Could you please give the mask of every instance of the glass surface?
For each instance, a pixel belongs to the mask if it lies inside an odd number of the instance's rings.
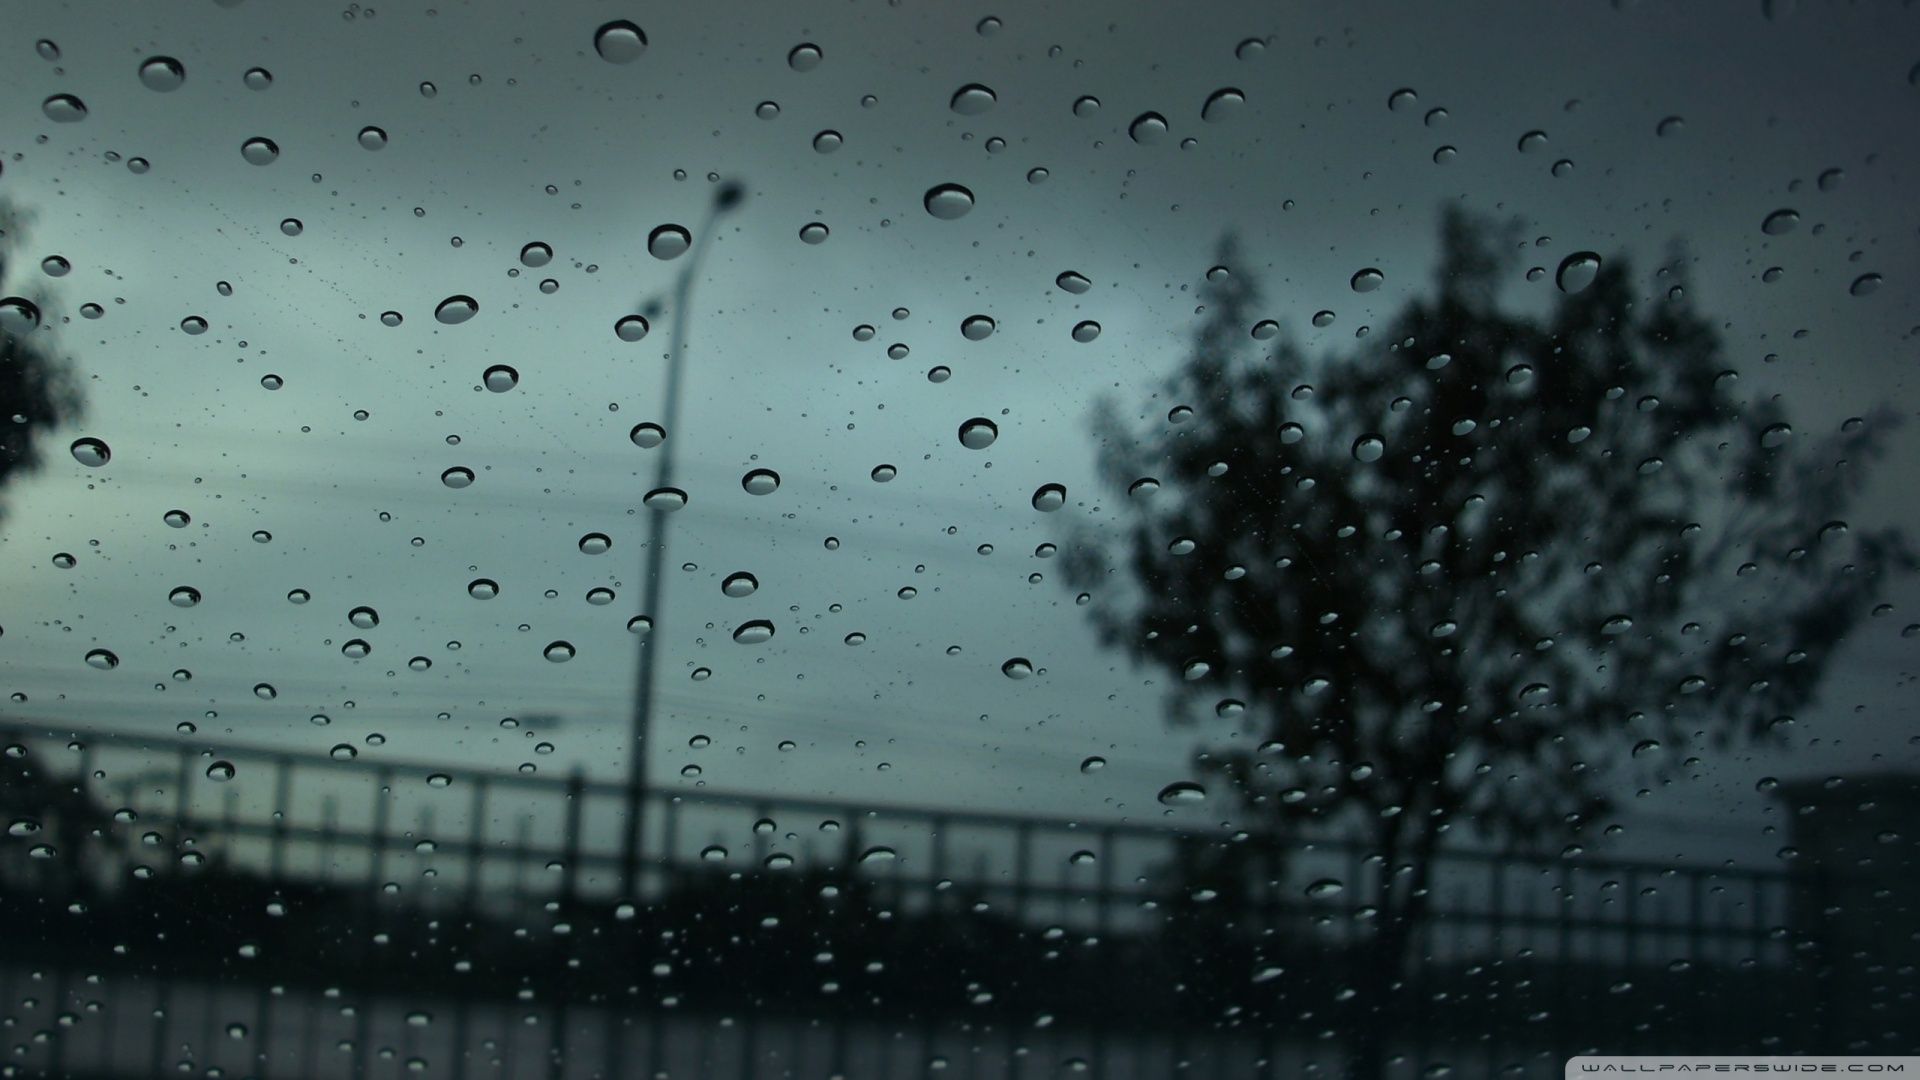
[[[1911,7],[1877,4],[1179,4],[317,5],[197,0],[171,5],[15,5],[0,64],[0,1076],[1550,1077],[1579,1053],[1920,1053],[1920,738],[1913,727],[1915,387],[1920,26]]]

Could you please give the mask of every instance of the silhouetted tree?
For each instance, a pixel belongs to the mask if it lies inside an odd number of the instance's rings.
[[[1496,301],[1518,245],[1489,223],[1452,211],[1445,215],[1436,298],[1410,301],[1390,322],[1338,353],[1315,358],[1256,324],[1256,286],[1227,240],[1203,290],[1204,314],[1191,352],[1146,418],[1128,418],[1106,403],[1095,418],[1104,473],[1123,495],[1124,543],[1118,552],[1090,533],[1076,545],[1068,578],[1096,598],[1090,610],[1107,639],[1176,674],[1176,717],[1211,708],[1241,736],[1211,740],[1200,763],[1278,830],[1308,821],[1359,828],[1381,870],[1366,899],[1376,909],[1356,1005],[1360,1021],[1391,1028],[1411,928],[1423,915],[1430,869],[1443,832],[1463,821],[1511,843],[1603,811],[1619,764],[1641,773],[1704,744],[1774,736],[1806,700],[1885,569],[1908,559],[1897,535],[1848,527],[1844,513],[1890,417],[1855,420],[1819,440],[1792,433],[1772,401],[1744,402],[1712,325],[1692,308],[1678,264],[1660,271],[1651,297],[1616,257],[1538,316],[1504,309]],[[1356,1049],[1355,1075],[1378,1073],[1384,1041],[1377,1030]]]
[[[47,351],[38,303],[30,295],[11,292],[9,250],[18,243],[20,216],[7,204],[0,200],[0,486],[39,463],[38,435],[46,428],[77,417],[80,401],[70,386],[64,367]],[[4,505],[0,503],[0,517],[4,517]]]

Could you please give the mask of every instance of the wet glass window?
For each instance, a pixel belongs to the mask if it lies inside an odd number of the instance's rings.
[[[0,1077],[1558,1077],[1576,1054],[1920,1054],[1920,743],[1912,711],[1920,622],[1915,516],[1920,20],[1901,4],[1344,4],[1286,11],[1264,4],[312,4],[195,0],[163,6],[30,5],[10,12],[0,60]]]

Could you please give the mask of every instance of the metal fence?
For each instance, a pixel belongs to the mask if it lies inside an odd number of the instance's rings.
[[[12,943],[0,957],[12,1067],[21,1075],[138,1075],[215,1068],[232,1075],[652,1076],[657,1075],[1291,1075],[1316,1063],[1333,1072],[1362,1014],[1350,1003],[1381,865],[1359,846],[1339,842],[1283,843],[1154,825],[787,798],[724,791],[647,792],[638,882],[623,887],[625,786],[586,779],[449,769],[431,763],[313,757],[231,743],[0,725],[9,779],[0,802],[13,822],[0,870]],[[1816,927],[1794,926],[1796,880],[1779,870],[1695,869],[1594,858],[1456,850],[1439,860],[1403,992],[1412,1006],[1389,1038],[1407,1076],[1448,1065],[1470,1074],[1554,1075],[1566,1052],[1689,1048],[1763,1014],[1779,1050],[1831,1047],[1835,1034],[1817,1006],[1823,974]],[[1194,869],[1192,854],[1246,849],[1229,880]]]

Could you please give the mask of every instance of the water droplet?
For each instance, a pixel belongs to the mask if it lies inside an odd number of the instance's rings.
[[[897,468],[890,464],[881,464],[874,467],[870,472],[870,478],[876,483],[888,483],[897,476]]]
[[[1881,275],[1877,273],[1867,273],[1859,276],[1853,280],[1849,287],[1849,294],[1856,297],[1863,297],[1871,295],[1879,289],[1883,280]]]
[[[961,324],[961,331],[964,338],[970,341],[981,341],[992,335],[997,327],[996,321],[992,318],[983,314],[975,314],[964,319]]]
[[[956,90],[950,100],[950,107],[953,112],[968,116],[980,115],[991,109],[998,99],[993,90],[981,84],[971,83]]]
[[[42,112],[51,120],[61,123],[72,123],[82,121],[88,114],[88,109],[79,97],[69,94],[56,94],[46,98],[42,104]]]
[[[1051,512],[1059,510],[1066,502],[1066,490],[1063,484],[1049,483],[1041,486],[1033,494],[1031,500],[1034,509],[1043,512]]]
[[[189,316],[182,319],[180,326],[182,331],[190,335],[197,336],[205,333],[208,328],[207,320],[199,316]]]
[[[274,700],[277,696],[277,689],[270,684],[262,682],[257,684],[253,688],[253,692],[257,698],[264,700]]]
[[[1823,192],[1830,192],[1839,188],[1844,180],[1845,174],[1842,169],[1836,167],[1823,170],[1816,179],[1818,189]]]
[[[243,160],[257,166],[265,166],[277,160],[280,150],[273,140],[262,137],[252,137],[243,142],[241,149]]]
[[[237,770],[231,762],[224,760],[217,760],[207,767],[205,774],[209,779],[218,782],[227,782],[234,778]]]
[[[839,150],[844,145],[844,140],[840,132],[830,129],[819,131],[813,138],[812,146],[815,151],[822,154],[830,154]]]
[[[490,392],[501,393],[509,391],[516,387],[520,377],[516,369],[507,365],[494,365],[487,368],[483,374],[483,384]]]
[[[636,342],[646,337],[650,330],[650,324],[644,316],[637,314],[631,314],[616,320],[615,329],[617,339],[627,342]]]
[[[376,610],[368,606],[359,606],[350,610],[348,614],[348,620],[351,625],[361,629],[370,629],[376,627],[379,623],[379,617]]]
[[[478,304],[472,297],[460,294],[447,297],[437,305],[434,313],[436,320],[445,325],[458,325],[472,318],[478,312]]]
[[[1658,751],[1661,747],[1661,743],[1656,740],[1648,739],[1637,743],[1632,747],[1631,756],[1638,757]]]
[[[928,189],[923,198],[924,207],[930,215],[940,220],[954,220],[964,216],[974,208],[974,195],[968,188],[958,184],[946,183]]]
[[[611,548],[612,540],[604,533],[592,532],[582,536],[578,542],[578,548],[583,554],[594,555],[603,554]]]
[[[650,509],[663,512],[676,511],[683,508],[688,502],[688,495],[684,490],[672,487],[661,487],[649,491],[643,498],[643,504]]]
[[[779,474],[773,470],[762,468],[756,468],[743,475],[741,483],[743,490],[752,495],[761,496],[770,494],[779,489],[781,481]]]
[[[555,663],[564,663],[574,658],[576,651],[571,643],[564,641],[555,641],[548,644],[543,651],[544,657],[549,661]]]
[[[179,88],[185,81],[186,73],[183,65],[173,57],[157,56],[143,62],[138,69],[138,76],[143,85],[152,90],[160,92],[170,92]]]
[[[185,608],[197,606],[202,601],[201,593],[195,588],[187,586],[181,586],[173,589],[169,594],[169,601],[176,606]]]
[[[1087,118],[1096,114],[1101,106],[1100,99],[1091,95],[1085,95],[1076,99],[1072,106],[1072,112],[1076,117]]]
[[[1523,134],[1518,140],[1517,147],[1520,153],[1530,153],[1539,151],[1545,148],[1549,141],[1546,132],[1538,130],[1532,130]]]
[[[648,237],[647,246],[649,253],[654,257],[661,260],[671,260],[685,253],[691,246],[691,233],[685,228],[677,224],[669,223],[658,226],[652,230]]]
[[[1381,436],[1374,434],[1366,434],[1356,439],[1352,447],[1352,454],[1355,459],[1364,463],[1377,461],[1383,456],[1385,445]]]
[[[795,71],[804,73],[815,69],[822,62],[823,52],[818,45],[811,43],[803,43],[794,47],[789,53],[787,59],[789,67]]]
[[[1656,124],[1656,136],[1660,138],[1669,138],[1676,137],[1682,133],[1685,127],[1685,119],[1679,116],[1666,116]]]
[[[894,862],[899,858],[895,849],[887,846],[874,846],[867,849],[858,856],[858,863],[868,865]]]
[[[1555,275],[1556,286],[1563,292],[1570,294],[1581,292],[1594,282],[1602,265],[1601,257],[1593,251],[1577,251],[1565,257],[1559,265]]]
[[[830,237],[830,230],[828,226],[819,222],[809,222],[800,228],[798,235],[804,244],[817,245],[825,242]]]
[[[84,466],[97,468],[106,465],[111,458],[111,450],[105,442],[96,438],[85,437],[72,441],[70,452],[74,459]]]
[[[1055,285],[1062,290],[1071,294],[1078,295],[1084,294],[1091,289],[1091,283],[1089,279],[1074,271],[1069,270],[1062,272],[1055,277]]]
[[[1255,340],[1269,340],[1278,335],[1280,327],[1276,320],[1261,320],[1253,326],[1250,333]]]
[[[1761,433],[1759,439],[1760,444],[1763,448],[1770,449],[1776,448],[1786,443],[1792,434],[1792,429],[1789,424],[1782,422],[1768,425]]]
[[[1634,623],[1630,616],[1623,613],[1608,617],[1602,624],[1601,633],[1608,635],[1616,635],[1624,633],[1631,629]]]
[[[1215,123],[1225,121],[1235,115],[1245,105],[1245,94],[1237,88],[1227,87],[1215,91],[1206,99],[1201,111],[1202,122]]]
[[[243,85],[250,90],[261,91],[268,89],[272,85],[273,77],[270,71],[261,67],[254,67],[247,70],[243,75]]]
[[[1350,288],[1357,293],[1367,293],[1377,290],[1384,282],[1384,275],[1377,268],[1365,268],[1353,274],[1350,280]]]
[[[1323,899],[1339,895],[1344,892],[1345,887],[1342,881],[1330,878],[1322,878],[1310,883],[1304,890],[1307,897],[1314,899]]]
[[[1074,341],[1081,343],[1090,343],[1100,335],[1102,328],[1098,322],[1091,320],[1085,320],[1076,324],[1071,331],[1071,336]]]
[[[536,268],[546,265],[551,261],[553,254],[551,246],[543,242],[535,241],[524,244],[518,257],[522,265],[529,268]]]
[[[595,587],[587,592],[585,599],[592,606],[605,606],[613,602],[616,597],[614,590],[606,587]]]
[[[636,615],[628,620],[627,628],[630,633],[643,636],[651,632],[652,626],[652,621],[649,617],[642,615]]]
[[[1006,677],[1013,680],[1022,680],[1031,676],[1035,672],[1031,661],[1023,657],[1012,657],[1001,664],[1001,670]]]
[[[644,449],[651,449],[659,446],[666,439],[666,431],[658,424],[650,422],[644,422],[634,426],[629,433],[630,440],[637,446]]]
[[[1768,214],[1762,222],[1762,230],[1764,234],[1772,236],[1784,235],[1795,230],[1801,217],[1796,210],[1783,208]]]
[[[960,443],[968,449],[981,450],[989,447],[997,440],[998,428],[994,422],[984,417],[974,417],[961,424],[958,434]]]
[[[775,632],[773,624],[769,620],[757,619],[743,623],[735,629],[732,635],[734,642],[741,644],[761,644],[771,639]]]
[[[639,26],[627,19],[610,21],[600,26],[594,34],[593,42],[596,53],[605,61],[617,64],[627,64],[640,57],[648,46],[647,36]]]
[[[751,595],[759,588],[757,578],[751,573],[740,571],[728,575],[722,582],[721,590],[725,596],[733,598],[743,598]]]
[[[1130,123],[1128,131],[1131,139],[1136,143],[1142,145],[1157,145],[1164,141],[1168,133],[1168,123],[1162,115],[1156,112],[1149,111],[1141,114]]]
[[[445,469],[441,475],[442,484],[451,489],[462,489],[471,485],[475,477],[471,469],[461,466],[456,466]]]
[[[191,521],[190,515],[184,510],[174,509],[166,512],[163,516],[164,523],[173,528],[185,528]]]
[[[36,52],[43,59],[51,62],[59,60],[62,54],[56,43],[49,39],[41,39],[36,42]]]
[[[84,657],[85,662],[90,666],[100,670],[111,670],[117,667],[120,661],[117,655],[110,650],[97,648],[87,652]]]
[[[1187,780],[1168,784],[1157,794],[1157,801],[1164,805],[1172,806],[1197,805],[1206,799],[1206,791],[1201,785]]]
[[[357,141],[362,148],[371,151],[377,151],[385,148],[389,140],[385,130],[375,126],[365,126],[358,132]]]

